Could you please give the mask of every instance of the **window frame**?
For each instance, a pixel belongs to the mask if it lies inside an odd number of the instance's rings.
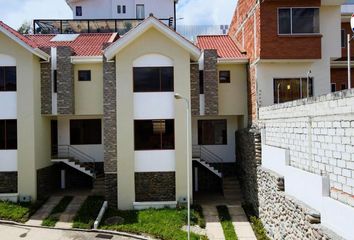
[[[276,81],[279,80],[298,80],[299,82],[300,83],[300,81],[307,81],[307,77],[275,77],[277,78],[273,78],[273,84],[273,104],[278,104],[277,97],[275,94],[277,93],[277,88]],[[310,89],[309,87],[310,92],[309,97],[313,97],[314,89],[314,77],[309,78]],[[308,94],[303,93],[302,99],[300,96],[301,96],[300,93],[301,93],[300,88],[301,85],[299,84],[299,98],[287,101],[279,101],[280,104],[283,103],[299,100],[306,98],[306,95]]]
[[[317,9],[320,11],[320,7],[313,7],[310,6],[306,7],[278,7],[277,10],[277,31],[278,35],[283,36],[289,36],[306,35],[310,35],[308,36],[315,35],[313,36],[319,35],[321,34],[321,30],[320,19],[319,20],[319,31],[316,33],[293,33],[293,18],[292,9]],[[279,14],[279,10],[281,10],[282,9],[290,9],[290,33],[280,33],[280,27]],[[320,17],[320,12],[319,13],[319,19]]]
[[[122,14],[126,14],[126,5],[122,5]]]
[[[0,127],[3,126],[4,128],[4,136],[0,136],[0,138],[2,138],[4,142],[3,141],[4,146],[1,146],[1,141],[0,144],[0,150],[17,150],[18,148],[18,132],[17,119],[1,119],[0,122]],[[9,144],[8,139],[8,134],[9,130],[8,130],[7,126],[10,121],[14,123],[15,123],[15,130],[16,136],[14,141],[15,141],[14,147],[8,147]]]
[[[78,81],[83,82],[87,82],[92,81],[92,79],[91,70],[78,70]],[[86,77],[84,76],[80,76],[80,72],[82,74],[88,74],[89,78],[90,79],[80,78],[82,77]]]
[[[175,86],[174,88],[175,81],[174,76],[174,72],[175,70],[173,66],[155,66],[153,67],[133,67],[133,93],[148,93],[167,92],[174,92]],[[136,89],[135,78],[136,74],[135,70],[137,69],[158,69],[159,71],[159,90],[152,90],[154,91],[146,90],[138,90]],[[171,69],[172,71],[172,89],[167,90],[162,90],[162,69]]]
[[[15,66],[0,66],[0,75],[2,71],[3,77],[3,89],[0,88],[0,92],[17,92],[17,67]],[[5,78],[7,71],[6,73],[6,69],[10,69],[14,70],[15,78],[15,85],[14,89],[8,90],[7,89],[8,80]],[[0,86],[1,88],[1,84]]]
[[[145,19],[145,4],[136,4],[136,19],[143,20],[141,19]],[[140,17],[142,18],[138,18],[138,7],[143,7],[143,11],[144,9],[143,14],[144,16]]]
[[[220,70],[218,76],[219,74],[218,78],[219,76],[219,83],[223,84],[230,83],[231,83],[231,71],[229,70]],[[227,73],[228,76],[226,77],[229,78],[225,80],[221,80],[221,74],[223,73]]]
[[[336,83],[331,83],[331,90],[332,94],[334,92],[336,92]],[[333,92],[333,88],[334,86],[334,90]]]
[[[81,10],[83,10],[82,6],[76,6],[75,9],[75,13],[77,17],[82,17],[83,13],[83,11]],[[77,10],[81,9],[80,10],[80,11]]]
[[[200,119],[197,121],[198,135],[198,145],[203,146],[224,146],[228,145],[228,128],[227,119]],[[223,141],[223,143],[215,143],[215,138],[213,144],[205,144],[205,142],[203,139],[203,130],[204,129],[200,130],[200,124],[204,123],[202,122],[223,122],[224,125],[225,123],[225,135]],[[215,131],[215,129],[212,130]],[[203,126],[202,127],[203,129]]]
[[[70,145],[102,145],[103,140],[102,133],[102,119],[70,119],[69,124],[69,135]],[[90,121],[94,122],[94,121],[98,123],[99,121],[99,128],[100,132],[97,137],[98,137],[97,141],[93,141],[91,142],[84,140],[86,135],[84,135],[78,138],[83,138],[79,140],[81,141],[76,141],[73,136],[72,134],[74,126],[72,124],[75,122],[86,122]],[[86,126],[84,126],[81,123],[81,130]]]
[[[117,14],[121,14],[121,5],[117,5]]]

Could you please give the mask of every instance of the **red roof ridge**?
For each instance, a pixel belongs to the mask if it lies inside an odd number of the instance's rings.
[[[34,49],[37,48],[38,48],[37,44],[33,41],[9,26],[2,21],[0,21],[0,27],[1,27],[21,41],[27,45]]]

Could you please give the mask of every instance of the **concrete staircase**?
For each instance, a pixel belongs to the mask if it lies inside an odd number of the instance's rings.
[[[222,173],[218,170],[215,168],[210,164],[204,160],[199,158],[194,158],[193,160],[198,162],[205,167],[214,174],[221,178],[222,177]]]
[[[235,177],[228,177],[223,179],[223,191],[225,199],[227,202],[231,202],[235,205],[241,205],[242,199],[243,198],[241,189],[237,178]]]
[[[94,179],[93,187],[91,191],[91,195],[104,196],[105,194],[105,180],[104,175],[97,175],[95,181]]]
[[[52,159],[52,162],[57,163],[61,162],[83,173],[84,173],[89,176],[94,178],[95,176],[94,168],[89,166],[88,165],[87,163],[83,163],[75,159],[71,158],[66,158],[68,159]]]

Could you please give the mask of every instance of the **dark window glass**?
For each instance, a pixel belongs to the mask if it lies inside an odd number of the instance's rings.
[[[336,92],[336,85],[337,84],[333,83],[331,85],[331,92]]]
[[[341,90],[343,90],[347,89],[346,84],[341,84]]]
[[[121,14],[121,5],[118,5],[117,8],[117,13],[120,14]]]
[[[230,71],[220,71],[219,74],[219,82],[222,83],[230,83]]]
[[[227,145],[227,121],[225,120],[199,120],[198,123],[198,144],[201,145]]]
[[[70,120],[70,144],[73,145],[84,145],[97,144],[101,144],[102,142],[101,120],[99,119],[92,119],[86,120]]]
[[[346,47],[347,38],[346,35],[346,31],[343,29],[341,29],[341,47],[344,48]]]
[[[278,15],[279,33],[282,34],[290,34],[291,32],[291,10],[289,9],[279,9],[278,11]]]
[[[290,78],[288,79],[274,79],[274,103],[281,103],[291,101],[293,101],[301,98],[301,93],[303,98],[307,98],[307,78]],[[313,80],[311,77],[309,80],[309,97],[313,96]],[[302,93],[301,91],[300,82],[301,80],[302,84]]]
[[[16,91],[17,80],[16,71],[16,67],[0,67],[0,91]]]
[[[57,70],[54,70],[53,74],[54,80],[53,78],[54,82],[53,80],[54,88],[53,86],[54,93],[57,93]]]
[[[76,16],[82,16],[82,7],[80,6],[76,6]]]
[[[0,149],[5,150],[5,149],[8,150],[8,149],[12,150],[17,149],[17,120],[0,120]]]
[[[134,87],[134,92],[170,92],[174,91],[174,84],[173,67],[139,67],[133,69]]]
[[[0,91],[5,91],[5,75],[4,71],[5,73],[5,69],[4,67],[0,67]]]
[[[123,5],[122,10],[123,14],[127,13],[126,12],[126,5]]]
[[[79,70],[78,73],[78,80],[81,81],[91,81],[91,71],[89,70]]]
[[[199,90],[200,94],[204,94],[204,71],[199,71]]]
[[[298,34],[305,33],[319,33],[319,9],[317,8],[293,8],[292,11],[292,33],[300,33]]]
[[[134,133],[135,131],[135,150],[152,150],[173,149],[175,148],[174,135],[174,120],[135,120],[134,124],[135,128]]]

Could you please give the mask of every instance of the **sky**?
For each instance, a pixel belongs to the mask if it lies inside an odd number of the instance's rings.
[[[31,21],[34,19],[72,19],[72,14],[71,10],[67,5],[64,0],[0,0],[0,20],[6,23],[16,29],[25,21]],[[178,24],[185,25],[210,25],[229,24],[231,20],[236,4],[237,0],[180,0],[177,6],[177,18],[184,18],[178,20]]]

